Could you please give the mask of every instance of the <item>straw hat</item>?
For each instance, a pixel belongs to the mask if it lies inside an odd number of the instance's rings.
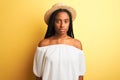
[[[76,17],[76,12],[73,8],[62,3],[57,3],[54,5],[45,13],[44,18],[46,24],[48,25],[49,21],[49,19],[52,13],[57,10],[60,9],[65,9],[69,11],[71,13],[72,17],[72,20],[73,22]]]

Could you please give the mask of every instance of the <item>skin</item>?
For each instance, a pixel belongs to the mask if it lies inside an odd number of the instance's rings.
[[[67,35],[67,32],[69,28],[70,20],[68,14],[65,12],[60,12],[56,15],[55,19],[55,23],[54,24],[56,33],[55,31],[55,35],[46,39],[44,39],[41,41],[40,42],[38,46],[42,47],[43,46],[51,45],[58,44],[65,44],[73,46],[80,49],[81,51],[82,49],[82,45],[80,41],[76,39],[72,38],[71,37]],[[78,80],[83,80],[83,76],[78,76]],[[36,80],[42,80],[42,78],[38,78],[37,76]]]

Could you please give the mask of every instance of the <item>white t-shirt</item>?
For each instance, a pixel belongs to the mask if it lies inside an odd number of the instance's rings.
[[[42,80],[78,80],[79,75],[80,76],[83,76],[84,75],[86,70],[84,54],[83,51],[73,46],[64,44],[53,44],[55,45],[50,45],[41,47],[37,47],[36,52],[34,57],[33,70],[34,74],[38,77],[42,77]]]

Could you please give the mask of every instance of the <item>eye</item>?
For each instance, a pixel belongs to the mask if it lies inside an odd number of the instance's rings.
[[[65,23],[69,23],[69,20],[67,19],[66,18]]]
[[[60,23],[60,20],[59,19],[55,19],[55,23]]]

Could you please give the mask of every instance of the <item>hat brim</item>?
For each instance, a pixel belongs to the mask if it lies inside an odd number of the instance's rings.
[[[44,19],[46,24],[48,25],[49,21],[49,19],[52,13],[57,10],[60,9],[65,9],[69,11],[71,13],[72,17],[72,20],[73,22],[76,17],[76,11],[71,7],[64,5],[60,5],[58,6],[54,6],[45,13]]]

